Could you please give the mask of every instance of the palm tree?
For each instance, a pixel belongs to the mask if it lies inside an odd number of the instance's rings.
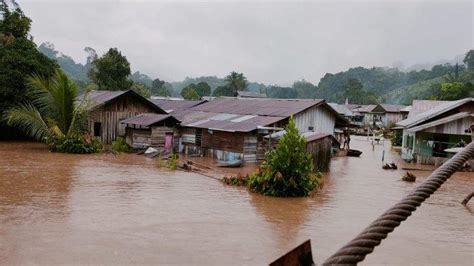
[[[16,126],[26,134],[38,140],[50,142],[54,139],[59,139],[81,133],[81,122],[85,116],[87,108],[87,92],[79,103],[76,103],[76,98],[78,93],[76,85],[62,72],[57,70],[51,79],[38,76],[34,76],[29,79],[29,89],[28,94],[33,101],[19,105],[7,111],[6,115],[7,123],[12,126]]]
[[[225,79],[226,82],[228,83],[225,85],[232,89],[234,95],[238,92],[236,91],[241,91],[246,90],[247,86],[247,80],[243,73],[239,73],[232,71]]]

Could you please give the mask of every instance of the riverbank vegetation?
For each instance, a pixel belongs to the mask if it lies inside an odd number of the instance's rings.
[[[260,169],[250,175],[248,182],[248,187],[255,192],[270,196],[283,197],[294,197],[307,196],[312,192],[319,187],[321,180],[321,175],[313,173],[313,163],[311,155],[306,152],[306,141],[299,133],[292,116],[289,122],[285,129],[287,133],[281,138],[277,147],[266,155],[266,160],[261,164]]]
[[[88,102],[87,93],[77,103],[77,86],[62,72],[58,69],[52,78],[46,78],[39,76],[34,76],[28,79],[28,95],[32,100],[18,104],[7,111],[5,117],[8,125],[17,128],[30,137],[48,144],[51,151],[73,153],[93,153],[101,150],[102,146],[98,140],[93,137],[84,134]]]

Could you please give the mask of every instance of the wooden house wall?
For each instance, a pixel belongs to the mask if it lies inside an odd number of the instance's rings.
[[[214,149],[218,150],[234,152],[239,153],[244,153],[244,141],[245,133],[233,132],[213,131],[211,135],[208,130],[203,130],[202,135],[202,140],[201,147],[207,149]]]
[[[186,127],[182,128],[181,129],[181,135],[182,143],[184,144],[186,143],[191,144],[195,144],[196,140],[196,132],[195,128],[191,128]]]
[[[296,126],[300,132],[305,132],[310,131],[309,128],[313,126],[313,131],[317,133],[322,133],[333,134],[334,132],[336,118],[335,114],[334,114],[322,106],[316,106],[305,111],[297,114],[294,117]]]
[[[471,117],[464,117],[466,118],[459,119],[443,124],[422,130],[424,132],[443,134],[462,135],[470,135],[472,134],[464,131],[469,128],[474,123],[474,119]]]
[[[383,116],[383,125],[386,127],[391,127],[395,125],[398,122],[402,120],[403,120],[404,116],[402,113],[385,113]]]
[[[101,123],[102,135],[99,137],[104,144],[110,144],[119,136],[125,136],[125,125],[121,124],[120,121],[136,116],[143,113],[156,113],[155,109],[137,100],[133,97],[127,96],[117,98],[115,101],[100,107],[90,113],[88,121],[88,129],[92,136],[94,133],[94,123],[99,122]]]
[[[126,143],[131,146],[134,147],[142,147],[151,146],[151,130],[149,129],[136,129],[128,127],[126,129]]]
[[[158,127],[152,127],[151,130],[151,146],[159,148],[164,149],[165,145],[165,137],[167,133],[173,133],[173,149],[176,149],[178,145],[177,141],[179,137],[179,133],[176,129],[171,127],[160,126]]]
[[[307,152],[311,154],[313,161],[314,171],[327,172],[329,171],[331,157],[332,145],[332,140],[329,136],[324,138],[320,139],[307,143],[306,148],[307,148]]]

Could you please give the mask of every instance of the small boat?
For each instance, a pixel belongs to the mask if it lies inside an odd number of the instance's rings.
[[[236,159],[237,160],[232,160],[226,161],[222,160],[218,160],[217,166],[220,167],[238,167],[242,166],[245,162],[244,160]]]
[[[358,157],[362,154],[362,152],[358,150],[350,149],[347,152],[347,156]]]

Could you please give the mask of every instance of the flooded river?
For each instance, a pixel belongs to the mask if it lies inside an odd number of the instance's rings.
[[[265,265],[307,239],[311,239],[315,261],[320,263],[363,229],[376,217],[408,193],[428,175],[427,171],[414,172],[420,177],[415,184],[400,181],[401,171],[381,170],[381,158],[384,145],[376,145],[374,152],[364,137],[353,137],[353,146],[363,151],[361,158],[340,157],[333,160],[330,174],[326,176],[324,188],[312,198],[294,199],[271,198],[249,193],[244,189],[223,185],[219,181],[193,173],[159,170],[153,160],[137,155],[72,155],[49,153],[43,145],[31,143],[0,143],[0,265],[29,264],[138,264]],[[457,173],[445,185],[367,257],[363,264],[370,265],[388,264],[401,265],[474,265],[474,201],[463,207],[459,202],[474,189],[474,173]],[[386,158],[389,162],[397,157],[387,150]]]

